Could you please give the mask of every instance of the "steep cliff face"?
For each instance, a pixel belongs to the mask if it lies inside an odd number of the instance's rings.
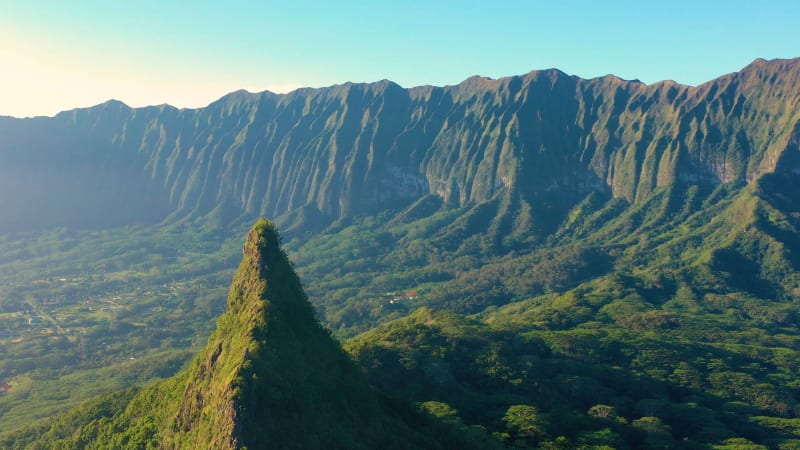
[[[164,199],[143,170],[147,160],[147,155],[123,151],[114,140],[113,131],[122,129],[131,115],[131,110],[119,102],[109,102],[89,109],[71,111],[52,118],[40,118],[20,120],[0,117],[0,231],[25,230],[64,226],[71,227],[102,227],[136,223],[158,222],[171,211],[171,205]]]
[[[800,119],[800,97],[799,60],[756,61],[739,72],[727,75],[696,87],[679,86],[668,81],[648,86],[618,83],[611,102],[601,100],[599,108],[592,108],[591,130],[583,146],[584,158],[595,173],[606,181],[616,195],[632,201],[643,198],[655,187],[681,182],[697,184],[716,184],[724,182],[748,182],[775,169],[776,162],[787,148],[794,128]],[[588,80],[586,103],[596,103],[611,91],[593,86],[599,84],[599,80]]]
[[[0,119],[0,207],[7,211],[0,225],[2,229],[26,228],[38,223],[85,226],[98,218],[114,224],[185,217],[217,210],[227,214],[269,215],[280,219],[299,214],[308,222],[326,223],[350,215],[407,205],[429,193],[454,206],[473,205],[499,196],[519,207],[549,211],[555,195],[562,206],[574,204],[591,191],[603,191],[635,203],[658,187],[676,183],[709,184],[750,181],[775,169],[790,143],[800,117],[800,60],[756,61],[742,70],[693,88],[669,82],[646,85],[609,76],[586,80],[550,70],[496,80],[473,77],[456,86],[404,88],[388,81],[299,90],[288,94],[234,92],[203,109],[179,110],[168,106],[131,109],[118,102],[62,113],[53,118]]]

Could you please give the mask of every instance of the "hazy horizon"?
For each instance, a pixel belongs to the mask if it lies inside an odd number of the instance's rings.
[[[610,5],[584,1],[565,3],[509,1],[497,4],[463,4],[451,0],[429,4],[374,3],[359,1],[318,4],[306,1],[283,5],[267,2],[234,1],[223,5],[200,1],[187,8],[182,2],[148,0],[131,4],[107,4],[93,0],[74,2],[0,0],[0,61],[11,70],[0,71],[0,115],[19,117],[47,115],[117,99],[133,107],[166,104],[181,108],[199,108],[235,90],[287,92],[300,87],[320,87],[347,82],[371,82],[387,78],[405,87],[456,84],[473,75],[500,78],[553,67],[584,79],[610,74],[647,83],[669,80],[694,86],[742,68],[757,58],[792,58],[800,55],[795,42],[793,18],[800,15],[800,2],[778,1],[754,4],[743,0],[723,2],[715,0],[699,4],[683,1],[661,4],[620,1]]]
[[[0,114],[0,116],[19,118],[46,117],[51,117],[65,111],[88,108],[115,101],[120,102],[131,108],[139,108],[166,105],[180,109],[198,109],[203,108],[235,92],[244,91],[250,94],[257,94],[267,91],[277,94],[287,94],[299,89],[309,88],[314,89],[320,89],[348,83],[363,83],[367,84],[376,83],[382,80],[363,81],[357,80],[348,80],[321,86],[304,86],[300,85],[294,86],[288,85],[262,89],[248,89],[240,88],[229,91],[197,104],[185,105],[175,105],[168,102],[144,104],[131,104],[121,99],[115,98],[110,98],[97,103],[72,107],[58,111],[52,114],[43,114],[32,116],[12,116]],[[495,78],[487,77],[494,80],[505,78],[524,75],[531,72],[555,69],[561,69],[554,67],[547,69],[536,69],[524,73],[507,75]],[[732,72],[726,72],[709,79],[688,86],[697,86],[713,80]],[[473,74],[465,77],[460,81],[449,85],[457,85],[474,76],[484,76],[479,74]],[[428,83],[414,86],[400,86],[407,89],[432,85]],[[645,84],[656,84],[675,80],[664,79]],[[586,79],[595,77],[583,77],[579,75],[566,73],[570,76],[576,76]],[[737,72],[753,62],[752,61],[733,72]],[[618,76],[613,73],[597,76]],[[794,58],[772,58],[777,60],[784,59],[796,59]],[[642,81],[637,79],[626,79],[630,81],[635,80]],[[446,85],[434,85],[438,86],[448,86]],[[687,85],[686,83],[678,83]]]

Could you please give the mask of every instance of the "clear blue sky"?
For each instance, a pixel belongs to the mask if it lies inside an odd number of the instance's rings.
[[[694,85],[741,68],[756,58],[788,58],[800,56],[800,0],[663,1],[564,0],[542,1],[387,1],[292,1],[54,0],[0,0],[0,115],[50,115],[62,110],[92,105],[114,97],[133,106],[168,103],[181,107],[200,107],[234,89],[287,91],[300,86],[317,87],[349,81],[374,81],[386,78],[405,86],[455,84],[472,75],[500,77],[553,67],[586,78],[612,73],[650,83],[666,79]]]

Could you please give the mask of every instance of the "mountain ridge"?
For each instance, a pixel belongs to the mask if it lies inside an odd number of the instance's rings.
[[[212,101],[208,105],[196,107],[181,107],[166,103],[133,107],[128,105],[124,101],[112,98],[93,106],[70,108],[56,113],[50,116],[46,115],[39,115],[22,117],[9,115],[0,115],[0,118],[9,119],[26,120],[44,118],[52,118],[60,114],[66,113],[77,110],[91,109],[109,103],[119,103],[130,109],[139,109],[168,107],[178,110],[192,110],[203,109],[233,94],[242,93],[253,95],[288,95],[298,90],[314,90],[325,89],[348,84],[363,84],[367,85],[384,82],[388,82],[402,86],[388,79],[376,80],[378,81],[355,82],[351,81],[333,84],[321,87],[312,87],[304,86],[285,93],[277,93],[267,89],[259,91],[252,91],[242,88],[227,93]],[[609,77],[628,82],[639,83],[649,86],[665,83],[691,87],[697,87],[733,73],[721,75],[715,79],[706,81],[696,85],[680,83],[670,79],[661,80],[646,84],[638,79],[624,79],[612,73],[588,78],[584,78],[578,75],[569,75],[557,68],[548,68],[546,69],[534,69],[523,75],[511,75],[494,78],[476,74],[468,77],[458,83],[449,85],[432,85],[428,84],[403,87],[403,89],[412,90],[434,87],[449,87],[461,85],[473,78],[494,81],[528,75],[539,72],[558,71],[570,77],[588,80],[600,79]],[[777,58],[767,59],[759,57],[755,59],[744,68],[754,65],[773,62],[786,62],[791,63],[799,58]]]
[[[754,63],[737,72],[695,87],[664,83],[648,85],[604,77],[586,80],[551,69],[497,80],[471,79],[454,86],[405,89],[392,82],[348,83],[327,88],[298,90],[285,94],[234,92],[201,109],[177,109],[167,106],[129,108],[115,101],[62,113],[52,118],[0,120],[0,160],[7,168],[4,192],[58,191],[61,184],[75,190],[70,197],[90,197],[85,201],[39,198],[21,205],[15,199],[0,195],[0,205],[20,210],[16,219],[0,220],[0,229],[15,229],[41,221],[67,226],[86,226],[87,211],[102,209],[109,223],[130,223],[132,208],[149,223],[207,214],[224,203],[230,215],[272,216],[280,223],[297,214],[315,218],[319,227],[353,215],[406,206],[429,193],[454,206],[474,205],[506,192],[518,203],[564,215],[566,209],[592,191],[606,191],[635,203],[655,188],[677,182],[701,183],[746,182],[775,169],[799,119],[800,59]],[[90,170],[98,167],[111,178],[85,188],[75,179],[62,180],[48,160],[65,158]],[[53,188],[31,183],[30,178],[46,178]],[[29,172],[23,180],[11,167],[12,163]],[[147,194],[130,199],[132,188]],[[86,191],[107,193],[96,200]],[[68,215],[64,205],[84,213]],[[61,209],[61,216],[47,214],[49,209]],[[121,197],[127,208],[115,207]],[[559,203],[551,199],[557,190]]]

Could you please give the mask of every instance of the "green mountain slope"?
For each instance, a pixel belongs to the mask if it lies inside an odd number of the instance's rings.
[[[546,240],[535,239],[531,231],[508,234],[497,231],[505,207],[501,201],[488,201],[471,208],[451,209],[434,205],[433,212],[418,218],[414,207],[388,219],[364,219],[319,235],[290,241],[301,277],[313,280],[308,290],[330,325],[341,334],[352,334],[385,319],[399,317],[422,305],[464,313],[476,313],[488,308],[525,300],[544,301],[542,296],[563,293],[595,279],[620,276],[640,286],[641,295],[656,308],[681,293],[696,296],[742,293],[762,300],[771,308],[789,309],[798,299],[798,203],[792,187],[799,180],[793,173],[772,173],[749,184],[724,183],[717,186],[678,184],[659,188],[635,204],[593,192],[579,202]],[[562,327],[584,321],[586,316],[576,315],[559,326],[556,316],[547,327]],[[615,290],[602,295],[611,302]],[[702,300],[692,311],[703,311]]]
[[[287,257],[280,248],[279,238],[273,224],[263,220],[258,222],[248,235],[243,258],[231,287],[226,312],[219,318],[216,330],[191,366],[174,377],[148,387],[111,394],[58,417],[51,423],[10,435],[3,443],[4,448],[156,448],[173,449],[299,448],[478,448],[493,445],[486,435],[483,443],[473,440],[482,436],[479,430],[471,430],[466,435],[454,425],[438,422],[431,416],[416,411],[401,401],[389,402],[376,395],[338,343],[320,326]]]

